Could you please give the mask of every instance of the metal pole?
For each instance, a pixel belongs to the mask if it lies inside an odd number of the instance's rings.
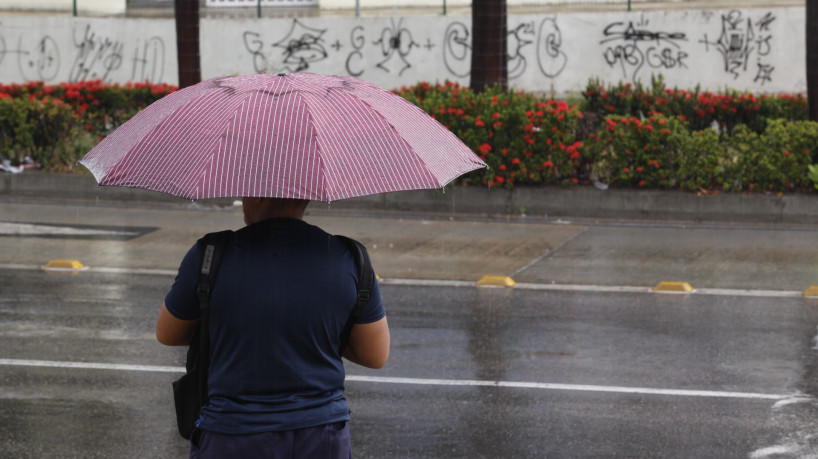
[[[814,121],[818,121],[818,3],[813,0],[808,0],[806,4],[806,64],[807,94],[810,120]]]
[[[201,68],[199,30],[199,0],[174,0],[174,11],[176,27],[177,60],[178,64],[179,88],[190,86],[201,81]]]
[[[631,0],[628,0],[627,5],[627,11],[631,12]]]
[[[73,16],[76,17],[77,15],[77,0],[73,0]]]
[[[356,0],[355,7],[355,15],[356,17],[360,17],[360,0]]]
[[[447,4],[446,0],[443,0],[443,15],[446,16],[447,14]]]
[[[257,3],[257,18],[261,18],[261,0],[258,0]]]
[[[508,86],[507,16],[507,0],[472,0],[472,47],[470,81],[470,87],[475,92],[481,92],[488,87],[498,84],[505,90]]]

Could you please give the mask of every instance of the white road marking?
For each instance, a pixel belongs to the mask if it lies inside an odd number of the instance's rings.
[[[105,363],[83,362],[54,361],[42,360],[12,359],[0,359],[0,366],[25,366],[55,368],[88,369],[116,370],[123,371],[162,372],[183,373],[186,371],[184,367],[145,365],[119,364]]]
[[[750,453],[748,457],[752,459],[756,459],[765,458],[773,456],[790,456],[796,453],[800,450],[799,446],[794,443],[789,444],[772,446],[759,449]]]
[[[120,231],[86,228],[79,228],[68,226],[62,226],[22,223],[0,222],[0,235],[31,236],[42,236],[46,235],[63,236],[108,236],[129,237],[138,236],[139,232],[125,231]]]
[[[440,386],[476,386],[568,391],[592,392],[690,397],[739,398],[743,399],[782,400],[792,397],[791,395],[745,392],[695,390],[663,389],[634,387],[591,385],[560,384],[529,382],[439,379],[388,377],[377,377],[357,375],[347,375],[345,380],[353,382],[362,382],[413,385]],[[75,362],[19,359],[0,359],[0,366],[21,366],[57,368],[155,372],[184,373],[185,367],[81,362]]]
[[[473,380],[453,380],[360,376],[347,375],[347,381],[374,382],[397,384],[431,385],[466,386],[483,386],[570,391],[618,393],[649,395],[664,395],[673,396],[696,397],[738,398],[753,399],[780,400],[789,397],[789,395],[741,392],[694,390],[661,389],[637,387],[590,385],[560,384],[528,382],[493,381]]]
[[[665,295],[671,294],[682,295],[748,296],[755,297],[802,298],[802,291],[776,290],[699,288],[691,292],[655,292],[652,287],[603,285],[579,284],[553,284],[517,283],[512,289],[587,292],[618,293],[649,293]],[[476,281],[458,280],[423,279],[391,278],[382,278],[378,282],[382,285],[421,286],[442,287],[477,287]],[[142,274],[175,276],[178,271],[167,269],[136,268],[116,267],[91,267],[86,271],[119,274]],[[5,263],[0,263],[0,269],[20,270],[41,269],[43,266],[36,265]],[[511,288],[502,286],[480,286],[480,288]]]

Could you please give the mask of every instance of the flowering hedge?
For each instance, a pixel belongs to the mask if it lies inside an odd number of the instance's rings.
[[[0,85],[0,155],[18,164],[24,162],[26,158],[47,168],[71,169],[76,160],[89,150],[103,137],[151,103],[175,90],[175,85],[136,83],[123,85],[107,84],[97,80],[77,83],[63,83],[55,85],[46,85],[42,82],[34,81],[23,84]]]
[[[517,185],[577,183],[587,167],[582,158],[582,143],[575,138],[576,125],[582,114],[577,106],[521,92],[506,92],[496,87],[478,94],[453,82],[435,85],[423,82],[415,86],[402,88],[396,92],[425,110],[470,146],[491,168],[466,175],[461,183],[511,187]]]
[[[691,91],[675,88],[667,89],[661,76],[652,76],[650,88],[641,84],[621,83],[616,86],[605,86],[597,79],[591,79],[582,94],[585,100],[584,110],[595,114],[602,118],[609,115],[632,116],[644,116],[652,112],[658,112],[670,116],[678,116],[689,123],[689,128],[694,131],[704,129],[715,125],[725,132],[732,133],[736,125],[743,124],[759,134],[764,131],[768,120],[783,118],[789,120],[808,120],[808,100],[802,95],[779,94],[775,95],[765,94],[759,95],[727,89],[718,93],[701,91],[698,87]]]
[[[597,79],[590,80],[581,100],[571,103],[523,92],[507,92],[495,87],[478,94],[455,83],[431,84],[424,82],[394,91],[425,110],[462,139],[491,167],[462,176],[460,184],[499,187],[601,183],[609,186],[697,191],[809,191],[818,189],[818,123],[807,121],[807,100],[801,95],[757,95],[726,90],[719,93],[667,89],[660,77],[653,78],[650,87],[625,83],[605,88]],[[144,84],[111,85],[94,81],[47,86],[41,82],[0,86],[0,155],[19,163],[27,156],[47,168],[69,168],[102,138],[141,109],[176,89],[172,86]]]
[[[123,85],[102,83],[101,79],[75,83],[62,83],[55,85],[46,85],[38,80],[22,84],[0,85],[0,99],[7,98],[35,100],[57,104],[65,103],[71,107],[82,122],[82,128],[91,133],[104,136],[129,119],[139,111],[160,98],[176,90],[175,86],[165,84],[131,83]]]
[[[692,132],[681,116],[670,117],[654,112],[646,118],[610,116],[605,119],[604,127],[589,136],[586,150],[595,160],[594,171],[597,179],[614,187],[677,189],[689,191],[761,191],[765,192],[808,191],[814,187],[809,174],[809,168],[818,149],[818,123],[778,119],[769,121],[763,133],[755,133],[745,125],[737,125],[732,136],[724,136],[709,128]]]
[[[677,189],[692,191],[808,191],[815,188],[815,173],[810,174],[809,166],[818,161],[818,123],[807,121],[807,100],[799,95],[757,95],[728,91],[717,93],[665,89],[661,77],[653,78],[651,88],[623,83],[614,88],[603,88],[597,80],[591,80],[583,94],[584,100],[574,105],[520,92],[504,92],[495,87],[479,95],[455,83],[436,84],[420,83],[416,86],[399,88],[396,92],[424,109],[466,142],[491,168],[466,175],[461,181],[466,184],[477,183],[510,188],[517,185],[584,184],[595,182],[614,187]]]

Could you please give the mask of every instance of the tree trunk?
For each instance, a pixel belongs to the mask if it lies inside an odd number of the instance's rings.
[[[175,15],[179,88],[181,88],[201,82],[199,31],[199,0],[174,0],[174,11]]]
[[[507,29],[506,0],[472,0],[472,45],[471,78],[470,86],[476,92],[481,92],[487,87],[499,84],[506,90],[508,81],[507,60]]]
[[[810,118],[813,121],[818,121],[818,1],[814,0],[806,0],[806,52],[807,56],[806,63],[808,101]]]

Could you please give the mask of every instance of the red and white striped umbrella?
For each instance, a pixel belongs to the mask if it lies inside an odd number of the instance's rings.
[[[267,74],[214,78],[169,94],[143,110],[104,139],[79,161],[93,173],[99,184],[152,190],[194,200],[207,198],[259,196],[317,200],[327,202],[359,196],[405,190],[441,188],[463,173],[486,166],[472,151],[447,129],[419,108],[399,96],[357,78],[304,73]]]

